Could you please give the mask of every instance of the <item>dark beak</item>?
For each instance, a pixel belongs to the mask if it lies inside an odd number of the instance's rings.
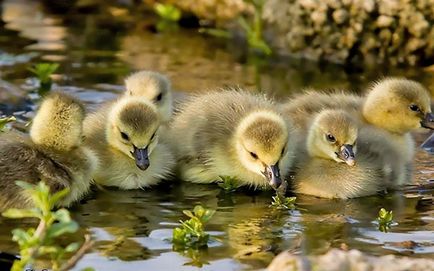
[[[339,154],[338,152],[338,157],[343,160],[347,164],[350,166],[354,166],[355,164],[355,155],[353,151],[353,146],[349,144],[346,144],[342,145]]]
[[[279,187],[282,183],[282,181],[280,175],[280,171],[278,165],[276,164],[277,165],[266,166],[265,171],[264,173],[263,171],[264,176],[266,177],[269,182],[270,185],[275,189],[279,188]]]
[[[149,167],[150,163],[148,153],[148,147],[146,147],[142,149],[140,149],[135,146],[134,147],[134,152],[132,152],[133,157],[134,156],[136,163],[137,167],[142,170],[146,170]]]
[[[424,117],[421,122],[421,126],[428,129],[434,130],[434,114],[432,113],[426,113]]]

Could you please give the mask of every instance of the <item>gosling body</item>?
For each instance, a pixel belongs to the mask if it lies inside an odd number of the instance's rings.
[[[280,114],[275,108],[273,103],[262,96],[256,96],[242,91],[224,90],[195,96],[181,106],[170,127],[170,142],[178,160],[178,170],[181,178],[189,182],[202,183],[209,183],[218,181],[221,176],[229,176],[238,180],[241,185],[265,188],[271,186],[279,186],[280,176],[286,175],[292,166],[294,155],[294,142],[292,138],[292,126]]]
[[[34,184],[43,181],[47,183],[53,193],[66,188],[70,188],[70,193],[60,201],[59,206],[68,206],[84,197],[89,190],[93,171],[98,167],[98,157],[89,149],[82,145],[82,123],[85,113],[81,104],[76,100],[68,95],[60,93],[55,93],[46,97],[42,103],[34,119],[30,132],[30,136],[15,132],[0,134],[0,205],[1,209],[32,207],[32,201],[15,182],[19,180]]]
[[[105,105],[85,119],[84,126],[84,132],[86,139],[85,143],[97,153],[103,166],[95,172],[94,177],[95,181],[102,185],[117,187],[121,189],[135,189],[148,187],[157,184],[163,179],[170,177],[175,163],[171,150],[159,137],[160,119],[157,110],[151,102],[130,97],[123,97],[118,100]]]

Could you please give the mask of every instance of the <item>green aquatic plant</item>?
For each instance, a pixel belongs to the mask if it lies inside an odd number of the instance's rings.
[[[83,256],[86,251],[91,248],[93,243],[88,235],[85,236],[85,242],[81,245],[76,242],[63,246],[58,244],[58,238],[69,233],[74,233],[79,229],[78,223],[71,219],[69,211],[63,208],[53,211],[55,204],[69,193],[69,189],[64,189],[51,195],[49,188],[44,182],[34,185],[24,182],[17,182],[17,184],[29,194],[36,208],[22,209],[11,208],[2,213],[3,216],[14,219],[33,218],[39,219],[39,223],[36,229],[32,227],[28,229],[17,228],[12,231],[14,241],[18,243],[20,251],[20,260],[16,260],[13,265],[11,271],[21,271],[27,268],[31,269],[36,260],[49,257],[51,261],[51,270],[56,271],[62,271],[71,269]]]
[[[377,220],[379,226],[379,230],[383,232],[388,232],[393,222],[393,211],[387,211],[386,209],[382,208],[379,211],[378,215]]]
[[[178,22],[181,18],[182,15],[181,10],[174,6],[170,4],[155,3],[154,8],[155,12],[159,15],[160,19],[157,23],[156,27],[159,32],[170,31],[176,31],[178,28]]]
[[[206,247],[208,243],[210,238],[209,234],[205,232],[205,225],[211,218],[214,214],[216,210],[207,209],[199,205],[194,207],[193,212],[188,210],[184,210],[183,213],[191,219],[184,221],[180,221],[182,227],[178,227],[173,230],[173,235],[172,242],[174,246],[174,250],[184,250],[190,248],[197,249],[202,247]]]
[[[9,116],[11,117],[6,117],[0,118],[0,132],[4,132],[6,130],[6,126],[8,123],[16,121],[16,118],[13,116]]]
[[[39,63],[28,69],[31,72],[36,76],[39,81],[39,83],[38,94],[42,96],[49,92],[51,89],[52,85],[52,81],[51,77],[54,72],[58,69],[59,65],[60,64],[54,63]]]
[[[230,176],[220,176],[221,181],[219,183],[218,181],[218,186],[222,188],[225,192],[232,192],[236,191],[239,186],[237,179]]]
[[[246,33],[249,46],[262,52],[267,55],[271,55],[272,51],[270,47],[264,39],[263,36],[263,22],[262,17],[263,7],[265,3],[265,0],[245,0],[245,2],[252,4],[254,8],[254,12],[253,17],[250,21],[243,17],[240,17],[238,21],[240,25]]]
[[[251,4],[254,8],[254,13],[252,18],[248,18],[240,16],[237,21],[239,26],[241,27],[245,34],[249,47],[257,50],[268,56],[272,54],[272,50],[268,44],[265,40],[263,36],[263,26],[262,13],[265,0],[245,0],[246,3]],[[198,32],[203,33],[220,38],[224,38],[229,39],[234,38],[233,33],[227,30],[215,28],[200,28]]]
[[[286,196],[279,194],[281,193],[277,193],[275,197],[274,195],[272,198],[273,200],[271,204],[271,207],[278,209],[294,209],[295,207],[295,205],[296,197],[284,197]]]
[[[182,14],[180,10],[176,7],[170,4],[157,3],[154,5],[154,9],[157,14],[164,20],[175,22],[178,22],[180,19]]]

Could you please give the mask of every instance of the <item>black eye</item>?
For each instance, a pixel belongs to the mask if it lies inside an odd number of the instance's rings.
[[[413,111],[418,112],[420,111],[420,109],[417,105],[413,104],[408,107]]]
[[[250,155],[253,157],[251,158],[258,159],[258,157],[256,153],[252,152],[250,152]]]
[[[327,134],[326,137],[327,140],[332,143],[336,142],[336,141],[335,137],[331,134]]]
[[[163,94],[161,93],[159,94],[157,94],[159,95],[155,97],[155,101],[159,102],[159,100],[160,102],[163,96]]]
[[[129,136],[125,133],[124,132],[120,132],[121,136],[123,139],[128,141],[129,140]]]
[[[281,152],[281,155],[282,157],[285,152],[285,148],[283,148]]]
[[[153,140],[155,138],[156,132],[153,132],[155,133],[151,136],[151,140]]]

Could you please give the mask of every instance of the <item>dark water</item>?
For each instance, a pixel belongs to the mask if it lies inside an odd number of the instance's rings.
[[[84,229],[90,231],[97,242],[94,250],[85,256],[75,270],[91,265],[97,270],[195,270],[197,265],[202,265],[203,270],[254,270],[264,268],[278,252],[287,249],[302,254],[320,254],[332,247],[356,248],[373,255],[398,254],[414,257],[434,257],[434,209],[432,201],[433,189],[415,189],[386,195],[349,200],[325,200],[309,197],[297,196],[298,210],[280,211],[269,209],[272,193],[245,191],[227,194],[216,186],[183,184],[173,181],[145,191],[96,191],[86,200],[72,209],[74,217]],[[235,45],[197,34],[196,30],[182,29],[175,33],[156,33],[149,30],[153,19],[148,16],[124,15],[129,7],[105,5],[98,10],[94,9],[78,14],[56,15],[36,1],[23,0],[2,2],[2,25],[0,29],[0,67],[1,77],[0,110],[29,111],[33,108],[32,96],[25,93],[35,85],[26,69],[30,64],[45,61],[59,62],[61,66],[55,77],[56,88],[62,89],[80,97],[90,106],[94,106],[122,91],[123,78],[132,71],[139,69],[157,70],[169,75],[178,94],[194,91],[200,91],[223,86],[240,86],[256,91],[264,91],[281,99],[304,87],[345,88],[358,92],[370,81],[384,75],[404,75],[418,80],[434,90],[434,74],[420,69],[409,70],[373,68],[366,70],[349,71],[343,67],[330,65],[319,65],[300,60],[262,60],[253,56],[246,57]],[[212,243],[207,250],[181,253],[173,252],[169,240],[173,229],[183,217],[182,210],[191,209],[198,203],[218,210],[206,229],[220,240]],[[425,183],[434,177],[434,157],[430,154],[418,149],[415,165],[415,183]],[[30,224],[0,218],[0,251],[17,251],[9,232],[16,227]],[[373,222],[381,207],[393,211],[396,224],[389,233],[381,233]],[[427,133],[416,133],[416,139],[420,143],[427,137]],[[114,19],[110,14],[120,15]]]

